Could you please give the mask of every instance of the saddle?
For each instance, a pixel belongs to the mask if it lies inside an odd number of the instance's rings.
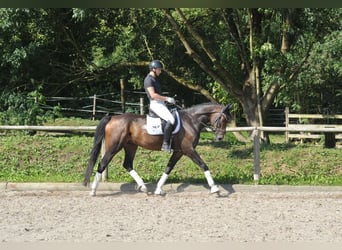
[[[146,115],[146,129],[149,135],[163,135],[164,133],[164,128],[166,124],[166,121],[157,116],[152,110],[149,110],[149,114]],[[170,110],[171,114],[175,117],[175,121],[174,128],[171,134],[175,134],[179,132],[181,125],[181,121],[179,115],[179,114],[176,108]]]

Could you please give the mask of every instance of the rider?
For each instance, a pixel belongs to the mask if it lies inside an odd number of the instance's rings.
[[[163,96],[161,90],[161,84],[158,79],[158,76],[161,74],[163,67],[162,63],[158,60],[154,60],[150,62],[149,67],[150,72],[147,75],[144,80],[144,87],[147,95],[150,101],[150,109],[161,118],[167,122],[164,129],[164,133],[163,142],[161,150],[164,151],[171,152],[171,148],[170,141],[172,129],[174,124],[175,124],[175,120],[173,116],[167,107],[165,103],[166,102],[170,103],[175,104],[175,99],[171,97]]]

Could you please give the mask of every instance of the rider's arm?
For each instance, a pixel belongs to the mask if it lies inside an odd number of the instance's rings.
[[[148,87],[147,90],[149,93],[149,94],[153,100],[162,101],[168,101],[168,97],[160,95],[161,94],[156,93],[154,87],[152,86],[150,87]]]

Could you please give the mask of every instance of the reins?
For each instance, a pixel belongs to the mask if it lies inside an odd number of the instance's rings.
[[[199,115],[203,115],[210,114],[219,113],[219,114],[215,120],[213,124],[214,125],[209,125],[203,122],[200,122],[204,127],[209,129],[213,131],[213,132],[217,132],[215,131],[218,130],[218,123],[222,116],[223,116],[226,121],[228,121],[227,116],[226,114],[222,112],[223,110],[222,108],[220,112],[214,111],[211,112],[197,113]],[[175,104],[172,105],[174,106],[179,110],[185,110],[184,108],[179,105],[175,103]]]

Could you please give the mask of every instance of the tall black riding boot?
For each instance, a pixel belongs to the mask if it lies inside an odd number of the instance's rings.
[[[170,143],[171,135],[173,127],[171,123],[169,122],[167,122],[166,126],[165,124],[164,133],[163,142],[161,150],[163,151],[170,152],[171,152],[171,147]]]

